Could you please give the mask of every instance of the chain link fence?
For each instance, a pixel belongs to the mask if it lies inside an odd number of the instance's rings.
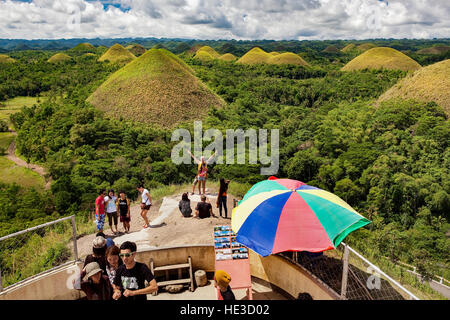
[[[369,261],[353,249],[343,243],[334,250],[329,250],[322,253],[298,252],[285,252],[281,254],[292,262],[301,266],[322,281],[342,299],[353,300],[420,300],[416,296]]]
[[[21,283],[44,272],[51,271],[64,265],[73,263],[78,260],[78,253],[76,239],[76,233],[75,216],[70,216],[40,225],[18,232],[0,238],[0,292],[10,287]]]

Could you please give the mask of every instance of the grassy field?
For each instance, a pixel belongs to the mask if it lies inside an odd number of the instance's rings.
[[[5,107],[0,107],[0,119],[3,119],[8,121],[9,123],[9,118],[11,114],[18,112],[24,106],[30,107],[31,106],[38,103],[38,98],[36,97],[15,97],[17,98],[13,98],[1,103]]]
[[[45,180],[41,176],[30,169],[18,166],[14,163],[4,157],[0,157],[0,181],[6,183],[16,183],[24,187],[34,187],[38,190],[43,190],[45,184]]]

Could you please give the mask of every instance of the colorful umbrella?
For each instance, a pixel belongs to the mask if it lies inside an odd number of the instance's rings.
[[[237,241],[263,256],[285,251],[300,251],[319,252],[336,248],[339,244],[349,233],[370,223],[370,221],[359,214],[349,205],[339,197],[331,193],[296,180],[271,178],[255,184],[245,195],[233,211],[231,224]]]

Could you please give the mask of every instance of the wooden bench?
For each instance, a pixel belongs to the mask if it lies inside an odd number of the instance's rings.
[[[192,293],[194,290],[194,282],[191,257],[189,255],[187,263],[170,265],[161,266],[155,267],[152,257],[150,260],[150,267],[151,271],[155,276],[155,272],[164,271],[166,276],[166,281],[157,282],[158,288],[163,287],[168,285],[189,284],[189,289]],[[178,270],[178,280],[169,280],[169,270]],[[182,269],[189,269],[189,278],[182,279]],[[157,296],[157,291],[152,294]]]

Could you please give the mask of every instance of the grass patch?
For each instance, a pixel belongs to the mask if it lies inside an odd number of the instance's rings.
[[[14,139],[14,135],[12,133],[8,132],[1,132],[0,135],[0,150],[7,150],[11,143]]]
[[[13,162],[9,160],[4,157],[0,157],[0,181],[6,183],[10,184],[15,183],[25,188],[34,187],[38,190],[43,190],[45,184],[45,180],[38,174],[30,169],[18,166]]]
[[[8,122],[10,126],[10,115],[20,111],[20,109],[24,106],[30,107],[33,105],[38,103],[38,97],[16,97],[3,102],[0,102],[0,119],[3,119],[8,121]]]

